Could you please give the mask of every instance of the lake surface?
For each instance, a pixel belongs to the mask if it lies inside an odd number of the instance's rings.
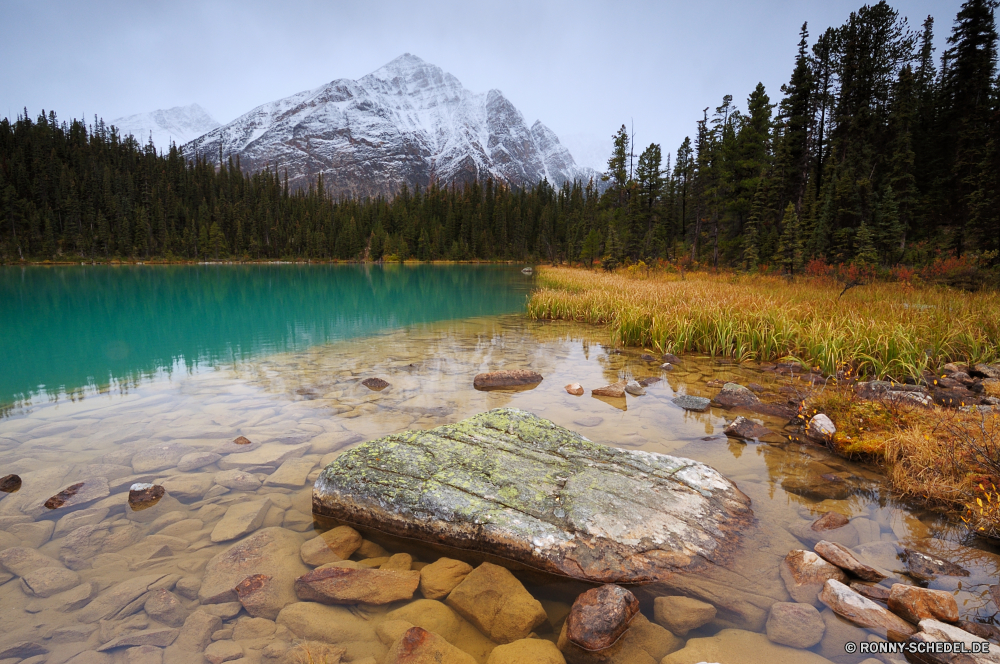
[[[603,330],[575,323],[530,321],[521,312],[531,281],[514,268],[430,267],[391,269],[315,266],[207,266],[14,270],[3,275],[4,293],[17,293],[17,306],[4,299],[3,336],[31,348],[37,337],[60,360],[36,353],[37,375],[30,360],[17,359],[18,380],[5,377],[5,392],[30,401],[0,419],[0,476],[17,472],[24,482],[19,492],[0,495],[0,550],[19,545],[49,558],[68,588],[42,597],[12,573],[0,572],[0,652],[27,642],[47,651],[24,661],[63,663],[124,636],[157,633],[175,628],[139,595],[124,601],[122,583],[149,583],[173,592],[182,618],[195,611],[211,612],[222,620],[211,638],[221,647],[241,650],[247,662],[276,662],[273,653],[302,639],[326,641],[346,650],[344,662],[382,663],[387,647],[378,630],[391,619],[453,621],[449,638],[483,664],[495,644],[438,602],[418,599],[382,607],[331,607],[301,603],[283,616],[252,619],[238,603],[205,604],[198,589],[213,581],[213,564],[239,540],[213,541],[212,533],[231,510],[268,498],[258,532],[271,528],[295,545],[258,572],[279,577],[306,573],[296,547],[318,534],[311,516],[311,486],[321,468],[358,442],[409,429],[428,429],[501,406],[521,407],[604,444],[694,458],[715,467],[748,494],[758,521],[728,581],[709,588],[719,603],[788,601],[777,568],[790,549],[811,548],[809,526],[830,510],[851,518],[851,526],[838,534],[848,546],[868,546],[879,562],[906,583],[897,554],[906,545],[954,560],[970,571],[970,577],[939,577],[929,585],[955,594],[963,618],[989,620],[996,610],[987,588],[1000,574],[1000,556],[959,545],[961,528],[890,497],[877,470],[833,456],[822,447],[790,439],[783,420],[754,417],[775,432],[770,443],[750,444],[727,438],[721,431],[734,414],[714,407],[701,414],[682,410],[670,400],[680,394],[714,397],[722,380],[757,385],[764,395],[796,397],[801,384],[757,366],[686,356],[672,372],[640,357],[641,349],[613,350]],[[529,591],[542,602],[550,621],[537,630],[538,637],[554,641],[579,585],[523,578]],[[810,652],[835,662],[860,662],[866,656],[845,654],[844,643],[873,636],[824,610],[825,636]],[[506,368],[533,369],[545,379],[532,390],[480,392],[471,388],[475,373]],[[415,569],[434,560],[423,547],[365,533],[373,545],[353,558],[365,565],[393,553],[410,553]],[[79,662],[203,661],[176,643],[126,655],[124,645],[115,660],[86,655]],[[642,396],[607,400],[592,397],[589,391],[625,376],[662,378]],[[44,500],[80,481],[106,482],[108,490],[76,506],[46,510]],[[127,506],[128,487],[138,481],[164,484],[169,494],[151,509],[135,512]],[[249,438],[258,457],[235,484],[231,472],[236,436]],[[730,624],[721,618],[685,635],[689,645],[712,639]],[[122,357],[87,357],[112,333],[129,348]],[[49,329],[26,314],[32,312],[78,312]],[[205,465],[184,470],[182,459],[198,453],[219,453]],[[389,388],[373,392],[359,383],[372,375],[389,381]],[[570,381],[582,383],[588,392],[579,398],[563,390]],[[638,590],[644,615],[653,620],[652,598]],[[10,311],[20,311],[26,322],[11,325]],[[102,387],[102,375],[119,382],[115,390]],[[73,291],[88,295],[85,303],[71,302]]]
[[[179,369],[190,369],[275,353],[299,350],[321,343],[368,335],[400,326],[522,310],[531,280],[516,269],[495,267],[312,265],[268,265],[0,267],[0,348],[7,349],[0,361],[0,407],[96,390]]]

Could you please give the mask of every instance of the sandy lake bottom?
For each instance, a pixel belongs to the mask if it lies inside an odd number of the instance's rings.
[[[201,606],[197,595],[211,560],[238,541],[213,542],[212,533],[230,509],[267,496],[271,501],[259,528],[281,528],[303,542],[317,535],[311,514],[311,487],[322,467],[352,445],[394,432],[448,424],[501,405],[525,409],[603,444],[693,458],[717,468],[747,494],[769,546],[744,550],[745,592],[781,586],[777,567],[790,549],[811,547],[799,537],[820,515],[833,510],[853,519],[857,545],[886,542],[893,546],[927,547],[970,570],[969,577],[941,577],[929,586],[953,592],[964,620],[986,619],[996,611],[986,586],[997,581],[1000,555],[957,545],[963,531],[933,515],[891,499],[874,469],[839,458],[817,445],[778,437],[771,443],[746,443],[727,438],[721,430],[735,415],[715,407],[702,414],[683,410],[670,401],[677,393],[713,397],[718,381],[753,382],[774,393],[791,384],[788,377],[705,358],[687,357],[670,373],[632,352],[609,354],[602,330],[570,323],[529,321],[523,315],[503,315],[411,326],[361,338],[188,371],[162,372],[150,380],[78,399],[22,405],[0,421],[0,475],[19,474],[23,488],[0,498],[0,548],[27,547],[68,569],[50,586],[59,592],[33,591],[16,574],[0,572],[0,662],[203,661],[198,654],[155,645],[78,658],[124,635],[176,628],[147,615],[141,592],[102,620],[93,607],[125,581],[149,578],[149,589],[168,588],[180,599],[179,620]],[[274,661],[268,643],[318,637],[308,615],[295,622],[254,618],[232,603],[202,606],[222,620],[212,639],[226,642],[248,662]],[[381,661],[388,647],[377,637],[377,626],[406,602],[380,607],[316,608],[315,622],[325,625],[319,635],[347,649],[344,661]],[[869,636],[823,609],[827,635],[810,651],[836,662],[859,662],[867,656],[845,654],[844,642]],[[533,369],[545,379],[532,390],[480,392],[471,387],[475,373],[506,368]],[[577,586],[528,586],[550,616],[536,636],[554,641]],[[642,395],[613,403],[590,396],[590,391],[627,375],[663,377]],[[49,510],[39,506],[68,485],[97,477],[107,479],[107,493],[80,504]],[[133,513],[126,501],[133,482],[153,482],[168,487],[167,496],[151,509]],[[468,624],[454,631],[453,643],[484,663],[494,644]],[[238,435],[254,444],[254,462],[226,463]],[[219,452],[219,459],[191,470],[178,468],[182,456]],[[686,635],[687,640],[709,638],[728,625],[712,622]],[[372,375],[389,381],[388,389],[373,392],[359,383]],[[781,433],[785,422],[765,416],[753,418]],[[563,387],[575,381],[587,388],[585,396],[571,396]],[[294,555],[287,564],[304,566]]]

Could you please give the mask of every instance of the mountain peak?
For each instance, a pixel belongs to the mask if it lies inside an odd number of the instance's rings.
[[[158,149],[168,149],[171,142],[182,145],[221,125],[196,103],[186,106],[180,106],[127,116],[113,120],[111,124],[117,128],[121,136],[132,134],[141,145],[151,140]]]
[[[532,186],[545,176],[553,185],[591,174],[577,168],[572,157],[554,134],[538,122],[529,129],[520,111],[496,89],[478,95],[468,91],[454,76],[410,53],[405,53],[358,80],[339,79],[321,87],[266,104],[184,146],[185,154],[202,156],[211,162],[237,154],[245,168],[258,169],[268,166],[287,171],[292,186],[307,186],[320,174],[334,193],[360,195],[392,194],[405,183],[411,187],[491,177],[516,186]]]

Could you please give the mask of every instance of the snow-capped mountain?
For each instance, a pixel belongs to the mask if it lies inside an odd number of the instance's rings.
[[[579,168],[553,132],[538,121],[529,128],[520,112],[497,89],[474,95],[453,76],[413,55],[405,54],[358,80],[341,79],[261,106],[183,146],[186,156],[198,155],[217,163],[221,149],[222,157],[239,156],[242,167],[257,170],[267,167],[286,173],[292,186],[306,186],[322,173],[324,185],[333,193],[360,195],[393,194],[404,184],[426,187],[433,181],[444,184],[490,177],[518,186],[532,186],[544,177],[557,186],[568,180],[591,178],[595,171]]]
[[[117,127],[121,136],[132,134],[140,144],[144,145],[151,139],[158,150],[168,150],[171,142],[175,142],[179,146],[189,142],[220,126],[221,125],[196,103],[187,106],[153,111],[120,118],[110,122],[113,126]]]

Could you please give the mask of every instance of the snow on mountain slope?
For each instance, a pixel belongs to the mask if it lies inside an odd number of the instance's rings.
[[[111,124],[117,127],[121,136],[132,134],[140,144],[145,145],[151,137],[158,150],[168,150],[171,142],[183,145],[220,126],[221,125],[196,103],[188,106],[157,110],[116,119]]]
[[[587,179],[595,174],[591,169],[580,169],[552,131],[539,122],[529,128],[520,112],[497,89],[477,95],[465,89],[455,77],[413,55],[405,54],[358,80],[338,79],[320,87],[263,105],[183,146],[186,156],[198,155],[217,163],[221,149],[222,157],[239,156],[242,167],[256,170],[268,167],[287,173],[292,186],[306,186],[322,174],[325,186],[335,193],[359,195],[393,194],[403,185],[427,187],[432,181],[445,184],[491,177],[518,186],[531,186],[546,176],[554,186],[576,178]]]

